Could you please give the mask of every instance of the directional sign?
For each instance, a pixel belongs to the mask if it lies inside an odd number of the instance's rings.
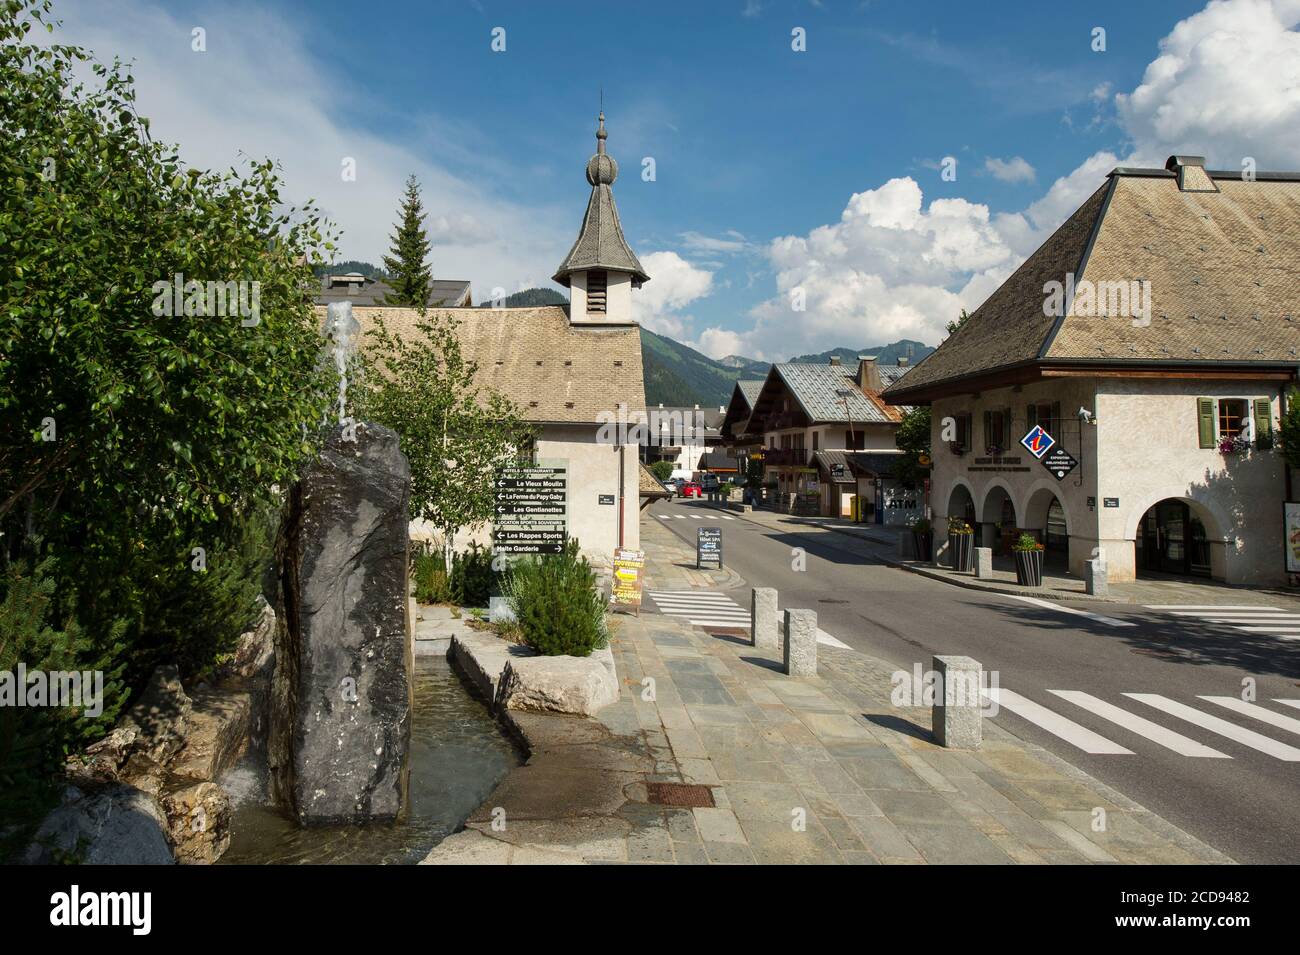
[[[643,551],[622,549],[615,550],[613,566],[614,573],[611,594],[612,601],[617,605],[637,608],[638,615],[642,597],[642,575],[645,564],[645,555]]]
[[[1056,443],[1055,439],[1039,425],[1035,425],[1021,440],[1021,444],[1038,459],[1042,460],[1044,456]]]
[[[1064,448],[1058,447],[1041,458],[1041,463],[1059,480],[1063,480],[1077,466],[1078,462]]]
[[[721,528],[708,528],[700,527],[697,532],[697,556],[696,569],[703,569],[707,567],[721,569],[722,565],[722,551]]]
[[[545,554],[562,552],[567,536],[568,490],[567,467],[511,467],[500,470],[495,481],[493,542],[496,549],[508,554]]]

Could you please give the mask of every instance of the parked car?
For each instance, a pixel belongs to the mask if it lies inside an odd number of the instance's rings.
[[[699,483],[703,491],[714,491],[718,489],[721,483],[719,477],[715,474],[709,473],[702,476]]]
[[[670,496],[675,496],[678,492],[678,486],[676,482],[670,479],[662,482],[661,483],[665,491],[669,492]]]
[[[696,482],[687,482],[682,485],[681,492],[681,496],[688,498],[693,497],[700,498],[703,492],[700,484]]]

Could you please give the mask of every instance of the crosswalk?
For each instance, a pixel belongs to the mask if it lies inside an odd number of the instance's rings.
[[[1086,753],[1094,755],[1134,755],[1136,743],[1126,733],[1183,756],[1195,758],[1232,759],[1232,754],[1146,718],[1157,713],[1172,718],[1180,729],[1187,729],[1183,724],[1210,734],[1211,741],[1226,749],[1223,740],[1285,762],[1300,762],[1300,748],[1285,739],[1288,733],[1300,738],[1300,719],[1261,704],[1227,696],[1199,695],[1196,706],[1155,693],[1123,692],[1125,707],[1079,690],[1050,690],[1046,691],[1069,706],[1063,713],[1006,688],[992,687],[981,691],[990,701]],[[1070,718],[1084,712],[1103,721],[1103,732],[1098,732]],[[1300,699],[1275,699],[1270,702],[1294,709],[1300,709]],[[1257,731],[1258,724],[1282,733],[1282,739]],[[1245,718],[1246,725],[1224,718],[1223,711]],[[1130,702],[1140,704],[1135,711],[1127,708]]]
[[[750,613],[725,594],[701,590],[688,591],[651,591],[650,596],[661,613],[686,619],[693,625],[730,627],[747,629],[750,625]]]
[[[1300,612],[1258,605],[1147,605],[1147,609],[1159,611],[1180,618],[1205,623],[1220,624],[1245,633],[1274,636],[1286,640],[1300,640]]]
[[[693,519],[694,520],[722,520],[731,521],[736,519],[731,516],[715,514],[689,514],[691,515],[677,514],[673,515],[667,514],[658,514],[657,517],[664,521]]]

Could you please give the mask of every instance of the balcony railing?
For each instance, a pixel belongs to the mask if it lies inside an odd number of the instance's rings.
[[[764,449],[763,454],[763,463],[768,466],[807,466],[810,459],[810,452],[805,449]]]

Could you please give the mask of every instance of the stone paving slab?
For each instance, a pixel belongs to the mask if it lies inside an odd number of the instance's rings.
[[[890,701],[892,669],[884,662],[849,649],[820,646],[817,675],[793,679],[780,671],[781,649],[760,650],[732,638],[716,637],[675,618],[647,613],[619,618],[611,644],[621,678],[619,699],[591,719],[510,713],[511,724],[531,750],[528,763],[508,775],[459,833],[431,851],[426,863],[833,864],[1228,864],[1232,860],[1050,753],[986,721],[981,750],[949,751],[932,742],[928,708],[895,708]],[[653,525],[642,530],[651,568],[648,588],[688,589],[680,540]],[[694,783],[708,787],[714,806],[685,807],[649,804],[647,782]],[[1097,808],[1106,809],[1106,828],[1092,829]]]

